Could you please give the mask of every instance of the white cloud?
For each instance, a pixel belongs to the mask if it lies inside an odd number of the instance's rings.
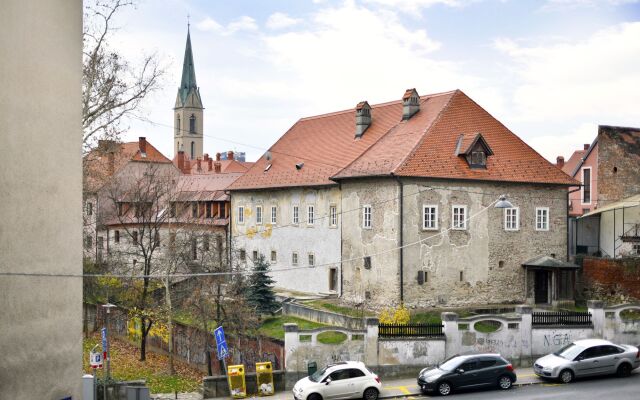
[[[286,14],[279,12],[277,12],[271,15],[270,15],[266,23],[266,27],[273,30],[284,29],[298,24],[302,21],[300,19],[292,18]]]
[[[477,2],[482,0],[365,0],[365,2],[381,5],[390,8],[400,10],[404,12],[416,12],[423,8],[427,8],[439,4],[452,7],[460,7],[468,5],[468,4]]]
[[[196,28],[202,31],[219,31],[223,28],[218,22],[213,19],[209,17],[206,17],[206,18],[196,24]]]
[[[241,16],[225,26],[223,26],[209,16],[196,24],[196,28],[202,31],[218,32],[224,35],[231,35],[240,31],[257,31],[258,29],[255,19],[248,16]]]
[[[543,6],[541,10],[546,11],[563,10],[587,7],[591,7],[592,8],[602,6],[615,6],[627,4],[631,4],[640,2],[640,0],[547,0]]]

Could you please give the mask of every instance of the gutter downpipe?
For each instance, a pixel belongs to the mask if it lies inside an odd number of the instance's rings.
[[[567,228],[568,226],[567,233],[567,255],[566,257],[567,261],[570,261],[570,250],[571,246],[569,242],[570,236],[571,238],[570,231],[571,228],[569,223],[570,221],[569,204],[570,198],[570,194],[578,191],[582,189],[580,185],[577,189],[567,191],[567,200],[566,204],[567,208]],[[575,224],[575,230],[574,239],[576,246],[576,250],[577,248],[577,219],[576,217]]]
[[[340,230],[340,276],[339,291],[338,298],[343,298],[343,264],[342,260],[343,248],[343,218],[339,218]],[[342,187],[341,182],[338,182],[338,186],[340,195],[340,214],[342,211],[343,204],[342,201]],[[338,210],[335,211],[338,212]]]
[[[398,183],[399,187],[399,244],[400,248],[399,255],[399,264],[400,286],[400,304],[402,305],[404,302],[404,293],[403,284],[404,280],[403,271],[403,254],[404,250],[403,235],[403,185],[400,178],[392,173],[391,175],[395,178]]]

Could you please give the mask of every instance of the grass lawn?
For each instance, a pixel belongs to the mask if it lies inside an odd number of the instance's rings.
[[[266,336],[278,339],[284,339],[284,332],[283,323],[297,323],[299,329],[312,329],[327,326],[319,323],[291,316],[279,316],[275,317],[266,318],[258,330],[259,333]]]
[[[503,325],[498,321],[494,321],[487,320],[483,321],[479,321],[474,324],[474,329],[479,332],[486,333],[491,333],[496,331]]]
[[[344,306],[337,305],[326,301],[320,300],[315,300],[311,301],[308,301],[303,304],[319,310],[324,310],[352,317],[359,318],[366,316],[374,316],[376,315],[365,310],[358,309]]]
[[[192,392],[197,390],[202,385],[202,379],[205,374],[183,362],[174,359],[176,375],[172,376],[168,374],[168,356],[154,353],[147,351],[145,363],[139,361],[139,349],[128,342],[110,337],[111,375],[114,379],[123,381],[144,379],[147,385],[152,393]],[[83,341],[83,368],[85,372],[91,373],[88,358],[89,351],[100,341],[100,335],[96,334]],[[102,378],[103,370],[98,370],[98,376]]]
[[[626,309],[628,310],[623,310],[620,314],[621,319],[626,320],[630,320],[635,321],[640,320],[640,310],[636,309]]]

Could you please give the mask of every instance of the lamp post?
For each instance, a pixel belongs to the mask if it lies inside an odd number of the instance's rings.
[[[106,364],[104,386],[104,399],[107,400],[107,382],[110,377],[110,355],[109,332],[109,317],[111,309],[117,307],[115,304],[108,303],[101,306],[106,309],[105,320],[105,332],[106,332],[105,336],[106,340],[105,339],[106,348],[103,348],[103,350],[106,354],[105,358]]]
[[[511,203],[507,200],[507,196],[503,194],[503,195],[500,196],[499,199],[494,206],[494,208],[504,209],[507,208],[513,208],[513,204]]]

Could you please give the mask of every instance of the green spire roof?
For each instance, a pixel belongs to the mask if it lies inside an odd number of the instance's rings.
[[[179,90],[179,96],[183,105],[186,101],[187,97],[189,93],[192,89],[197,91],[196,77],[195,72],[192,49],[189,29],[188,31],[183,66],[181,84]]]

